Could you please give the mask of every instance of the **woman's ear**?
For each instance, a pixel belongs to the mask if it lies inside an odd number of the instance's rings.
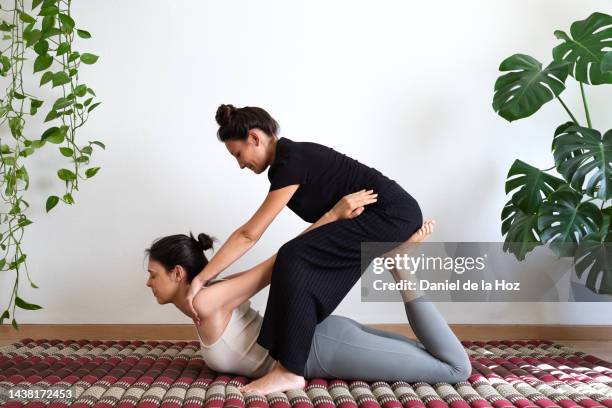
[[[182,281],[187,279],[187,274],[185,269],[180,265],[176,265],[172,270],[171,277],[172,280],[178,283]]]
[[[256,147],[261,143],[260,136],[254,129],[250,130],[249,129],[248,136],[249,138]]]

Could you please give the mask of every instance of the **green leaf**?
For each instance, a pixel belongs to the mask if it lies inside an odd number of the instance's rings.
[[[607,232],[603,233],[601,232],[588,234],[578,246],[574,256],[574,268],[579,279],[582,279],[582,275],[587,272],[586,286],[594,293],[612,295],[612,234]]]
[[[32,7],[31,5],[32,10],[33,10],[39,6],[42,2],[44,0],[33,0],[32,3]]]
[[[66,181],[75,180],[76,178],[76,174],[71,171],[67,169],[60,169],[57,174],[60,179]]]
[[[57,73],[53,74],[52,78],[53,86],[54,87],[60,86],[68,83],[71,81],[68,75],[63,71],[58,71]]]
[[[82,38],[86,39],[91,38],[91,34],[88,31],[77,29],[77,35]]]
[[[0,317],[0,325],[2,325],[5,319],[11,318],[10,317],[9,311],[8,309],[4,311]]]
[[[12,136],[16,138],[22,136],[22,132],[23,128],[22,119],[18,117],[13,117],[9,119],[9,127],[11,131]]]
[[[89,161],[89,160],[88,156],[82,155],[84,156],[80,156],[74,161],[77,163],[88,163]]]
[[[585,193],[592,197],[601,199],[605,201],[612,198],[612,130],[607,131],[603,136],[596,130],[582,127],[569,122],[557,128],[552,144],[552,148],[556,166],[559,172],[572,187],[578,191],[585,190]]]
[[[99,171],[100,167],[95,167],[87,169],[85,173],[87,178],[89,178],[94,177],[97,173]]]
[[[59,12],[59,10],[57,6],[49,6],[51,7],[47,7],[41,8],[40,12],[37,14],[40,16],[50,16],[57,15]]]
[[[19,326],[15,318],[13,318],[11,323],[13,328],[16,330],[20,329],[19,328]]]
[[[605,53],[602,59],[601,68],[603,74],[610,73],[612,73],[612,51]]]
[[[64,26],[68,32],[72,31],[75,25],[75,23],[73,19],[69,16],[63,13],[59,13],[59,19],[62,24],[63,28]]]
[[[83,63],[88,64],[93,64],[97,61],[99,57],[93,54],[87,53],[83,53],[80,58]]]
[[[526,214],[510,200],[506,204],[501,214],[502,224],[502,236],[505,235],[505,239],[503,247],[503,251],[512,253],[519,261],[523,261],[528,253],[541,244],[538,237],[539,233],[537,225],[537,214]]]
[[[52,57],[46,54],[44,55],[39,55],[36,59],[34,63],[34,73],[45,70],[51,66],[53,61]]]
[[[515,160],[508,173],[505,188],[506,194],[518,189],[513,195],[511,199],[514,205],[527,214],[535,214],[546,197],[565,183],[562,179],[550,175],[537,168],[517,159]]]
[[[24,227],[29,225],[32,224],[32,221],[31,221],[26,218],[23,218],[18,221],[18,226],[20,227]]]
[[[19,12],[20,16],[20,20],[26,23],[35,23],[36,21],[37,20],[28,14],[22,11]]]
[[[46,39],[51,37],[58,36],[63,32],[56,27],[51,27],[47,29],[47,30],[43,32],[43,36],[42,37]]]
[[[20,152],[20,156],[25,157],[26,157],[34,153],[34,149],[29,147],[27,148],[26,148]]]
[[[513,71],[498,78],[495,84],[495,91],[492,108],[502,117],[511,122],[512,121],[530,116],[538,110],[546,103],[562,93],[565,88],[564,83],[567,77],[570,63],[566,62],[553,62],[543,70],[540,62],[530,56],[522,54],[516,54],[502,61],[499,71]]]
[[[64,130],[57,127],[51,127],[45,131],[41,137],[41,140],[52,143],[57,144],[64,142],[65,132]]]
[[[96,95],[94,91],[90,88],[87,88],[87,92],[91,94],[91,95],[95,97]]]
[[[32,143],[32,147],[36,149],[37,148],[43,147],[45,145],[45,141],[41,140],[34,140]]]
[[[557,29],[554,33],[557,38],[565,41],[553,49],[553,57],[555,61],[570,63],[570,74],[579,82],[596,85],[601,84],[612,84],[612,72],[602,71],[602,64],[604,55],[612,45],[612,16],[597,12],[592,14],[587,19],[573,22],[570,28],[571,37],[563,31]]]
[[[44,122],[46,122],[50,121],[59,117],[59,116],[56,110],[51,110],[47,115]]]
[[[550,194],[547,201],[542,204],[538,212],[538,227],[541,232],[540,236],[542,243],[548,243],[551,250],[559,257],[574,256],[576,244],[590,233],[599,231],[600,224],[604,221],[602,214],[597,206],[590,202],[580,202],[583,196],[567,185],[563,185],[556,191]]]
[[[60,147],[60,149],[59,149],[62,155],[66,157],[72,157],[74,153],[73,149],[65,147]]]
[[[41,86],[48,82],[52,80],[54,74],[50,71],[47,71],[42,75],[40,83]]]
[[[63,197],[64,202],[68,204],[74,204],[75,201],[70,193],[66,193]]]
[[[37,289],[38,289],[38,286],[32,282],[30,282],[31,287]]]
[[[16,26],[12,24],[8,24],[6,21],[3,20],[1,24],[0,22],[0,31],[9,32]]]
[[[93,104],[87,109],[88,113],[92,111],[94,109],[102,103],[100,102],[98,102]]]
[[[56,51],[56,55],[59,56],[64,54],[70,51],[71,48],[70,43],[66,42],[63,42],[59,44]]]
[[[55,110],[60,110],[72,105],[74,101],[68,98],[61,97],[56,100],[56,101],[53,106],[54,111]]]
[[[69,76],[71,77],[77,74],[78,72],[79,71],[75,68],[71,68],[69,71]]]
[[[92,147],[90,146],[86,146],[81,149],[81,150],[84,154],[91,155],[93,151]]]
[[[89,98],[85,100],[84,105],[84,106],[88,106],[91,102],[93,99],[94,98]]]
[[[72,51],[68,58],[68,62],[72,62],[79,58],[80,54],[79,52],[74,51],[73,53]]]
[[[99,146],[103,149],[105,149],[105,144],[99,141],[94,141],[90,143],[95,144]]]
[[[43,101],[38,100],[34,99],[31,99],[30,108],[30,113],[31,115],[35,115],[37,112],[38,108],[42,106],[43,102]]]
[[[29,303],[22,299],[18,296],[16,296],[15,301],[15,305],[23,309],[32,310],[37,310],[42,308],[41,306],[34,304]]]
[[[41,30],[44,36],[44,34],[45,34],[51,29],[55,26],[55,16],[51,15],[49,15],[44,17],[41,26]]]
[[[47,41],[45,40],[41,40],[35,44],[33,48],[38,55],[42,55],[46,54],[49,48],[49,45]]]
[[[80,84],[82,85],[78,85],[75,89],[74,92],[76,96],[81,97],[85,96],[87,92],[87,86],[84,84]]]
[[[40,40],[42,35],[41,31],[37,29],[26,32],[23,33],[23,37],[26,41],[26,47],[30,47],[33,44]]]
[[[47,213],[57,205],[59,201],[59,197],[55,196],[49,196],[46,202],[46,211]]]
[[[1,60],[2,66],[2,72],[8,72],[8,70],[12,67],[11,62],[8,57],[7,57],[3,55],[0,60]]]
[[[15,98],[15,99],[19,99],[20,100],[25,99],[25,95],[22,94],[16,91],[15,92],[14,90],[13,95]]]

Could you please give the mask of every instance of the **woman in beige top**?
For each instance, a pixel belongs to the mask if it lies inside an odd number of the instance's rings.
[[[466,380],[471,371],[471,364],[465,351],[433,304],[406,292],[402,294],[408,319],[420,342],[397,334],[373,329],[342,316],[329,316],[317,326],[306,366],[306,378],[335,378],[392,381],[456,382]],[[270,371],[276,363],[267,350],[256,343],[263,317],[250,306],[249,299],[270,283],[274,256],[255,267],[213,282],[205,287],[194,305],[200,319],[194,321],[201,346],[201,353],[207,365],[215,371],[255,378],[260,378]],[[186,315],[191,316],[187,295],[192,279],[208,261],[203,252],[212,247],[212,240],[207,234],[199,234],[197,238],[180,234],[157,239],[147,251],[149,256],[147,284],[160,304],[172,303]],[[371,191],[362,191],[344,197],[326,216],[326,220],[355,217],[362,213],[365,206],[377,200]],[[426,221],[421,228],[408,241],[418,242],[430,234],[436,221]],[[241,389],[245,392],[253,391],[247,386]]]

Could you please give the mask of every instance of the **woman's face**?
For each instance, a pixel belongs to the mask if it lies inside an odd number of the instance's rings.
[[[161,264],[155,260],[149,259],[148,268],[149,277],[146,283],[146,286],[150,287],[159,304],[164,304],[171,303],[177,293],[178,293],[180,284],[180,274],[177,274],[176,270],[169,271]]]
[[[269,137],[265,133],[258,129],[250,129],[246,140],[229,140],[224,142],[227,149],[236,159],[241,169],[246,167],[257,174],[261,173],[269,166],[268,141]]]

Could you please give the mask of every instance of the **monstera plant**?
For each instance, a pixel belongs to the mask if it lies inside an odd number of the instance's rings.
[[[555,165],[546,169],[540,169],[520,160],[515,160],[508,173],[505,188],[506,193],[511,195],[501,214],[501,232],[505,236],[504,251],[514,254],[517,259],[524,260],[527,254],[539,245],[547,245],[558,257],[572,257],[574,267],[579,279],[586,273],[586,286],[597,294],[612,294],[612,227],[610,223],[612,208],[609,204],[612,197],[612,130],[601,132],[593,128],[585,93],[585,86],[612,84],[612,16],[601,13],[593,13],[587,19],[572,23],[569,34],[559,30],[553,33],[561,42],[552,49],[552,61],[544,68],[541,62],[528,55],[518,54],[510,56],[501,63],[499,70],[505,73],[497,79],[494,87],[493,108],[502,117],[510,122],[531,116],[550,100],[557,99],[571,120],[558,126],[553,135],[551,149]],[[580,122],[559,96],[566,88],[568,77],[574,78],[579,85],[586,123]],[[551,173],[554,169],[557,175]]]

